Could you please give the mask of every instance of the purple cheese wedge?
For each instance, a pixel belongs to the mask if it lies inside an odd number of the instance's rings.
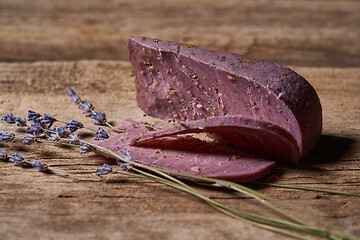
[[[191,121],[160,130],[147,132],[140,135],[133,139],[130,145],[135,146],[150,147],[155,141],[159,142],[166,137],[173,137],[182,134],[204,133],[208,133],[212,136],[221,136],[221,139],[217,139],[217,143],[228,147],[232,146],[232,151],[252,153],[276,161],[281,162],[286,164],[289,160],[293,163],[297,163],[300,157],[296,141],[289,132],[278,126],[253,119],[245,119],[240,116],[228,116],[211,117],[194,121]]]
[[[131,142],[139,136],[154,132],[160,131],[163,129],[157,125],[126,120],[120,123],[118,127],[119,134],[115,135],[106,140],[95,142],[99,145],[121,155],[125,151],[129,151],[135,161],[147,165],[164,169],[193,175],[224,179],[232,181],[243,182],[254,180],[265,176],[271,172],[275,165],[275,162],[234,149],[231,147],[215,142],[207,142],[191,136],[181,135],[174,137],[163,137],[158,140],[155,139],[145,147],[131,146]]]
[[[251,181],[266,176],[274,167],[276,162],[291,163],[296,164],[313,148],[321,133],[322,127],[322,113],[319,99],[314,89],[305,79],[293,71],[278,64],[259,60],[251,60],[238,55],[208,50],[191,45],[142,37],[130,37],[128,41],[129,57],[134,67],[135,83],[138,106],[148,115],[165,120],[175,120],[176,124],[172,127],[162,128],[156,125],[127,121],[120,123],[121,133],[106,140],[97,142],[101,146],[108,148],[118,153],[128,150],[136,162],[177,172],[192,174],[198,176],[217,178],[241,182]],[[204,141],[190,134],[204,133],[212,137],[213,141]]]
[[[321,133],[322,127],[322,113],[320,101],[313,87],[302,77],[290,69],[281,65],[261,60],[247,59],[243,56],[227,53],[208,50],[191,45],[142,37],[130,37],[128,41],[129,58],[134,66],[135,82],[138,106],[149,115],[166,120],[173,119],[187,122],[217,116],[237,116],[248,119],[253,119],[259,126],[259,132],[265,124],[270,124],[284,129],[295,139],[299,157],[290,160],[296,163],[313,148]],[[221,132],[217,138],[222,139]]]

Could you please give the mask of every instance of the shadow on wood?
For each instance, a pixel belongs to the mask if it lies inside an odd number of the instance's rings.
[[[340,160],[347,152],[354,140],[350,138],[330,135],[321,135],[318,143],[313,151],[309,155],[309,156],[304,159],[299,167],[311,167],[312,164],[317,164],[335,162]]]

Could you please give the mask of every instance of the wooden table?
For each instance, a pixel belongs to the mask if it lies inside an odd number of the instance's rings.
[[[323,108],[323,134],[313,154],[298,167],[278,170],[276,183],[313,187],[339,191],[360,192],[360,20],[360,2],[355,0],[333,0],[217,1],[163,1],[159,0],[95,1],[0,0],[0,116],[11,112],[16,116],[26,116],[28,109],[50,114],[61,120],[78,119],[90,126],[93,120],[84,117],[64,93],[69,85],[73,87],[83,99],[90,100],[98,111],[105,111],[109,120],[115,123],[127,118],[155,122],[160,122],[144,115],[136,105],[131,63],[127,60],[126,38],[131,35],[140,35],[195,44],[205,48],[231,52],[276,62],[289,66],[307,79],[317,89]],[[238,221],[220,213],[196,198],[154,182],[112,174],[100,178],[93,175],[43,174],[33,169],[25,169],[0,161],[0,239],[246,239],[278,239],[279,235]],[[328,220],[356,236],[360,237],[360,198],[269,187],[258,191],[298,206]],[[43,144],[0,143],[0,149],[24,154],[28,160],[40,160],[53,167],[70,170],[93,170],[105,161],[94,154],[80,155],[74,149]],[[236,208],[262,212],[254,200],[243,195],[198,188],[205,195]],[[0,131],[11,131],[24,136],[24,131],[1,121]]]

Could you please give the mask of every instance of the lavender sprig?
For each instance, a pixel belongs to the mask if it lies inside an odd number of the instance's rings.
[[[72,101],[76,104],[80,104],[82,102],[79,96],[78,97],[78,93],[77,95],[74,90],[72,90],[69,86],[68,91],[64,92],[71,97],[71,101]]]
[[[69,139],[66,141],[70,144],[78,144],[80,141],[76,132],[73,133],[69,135],[70,139]]]
[[[69,129],[71,133],[72,133],[78,130],[79,129],[84,127],[84,125],[78,120],[74,119],[68,122],[66,122],[66,124],[65,128]]]
[[[82,114],[91,114],[93,112],[94,108],[92,104],[88,101],[85,102],[79,105],[79,108],[85,111],[82,112]]]
[[[122,152],[121,157],[127,162],[123,162],[119,159],[116,159],[116,163],[119,165],[122,170],[130,170],[132,166],[134,161],[132,156],[130,152],[126,150]]]
[[[15,134],[14,134],[10,132],[3,132],[5,133],[0,133],[0,142],[8,142],[14,139],[15,138]]]
[[[66,138],[70,136],[70,132],[69,132],[64,128],[66,127],[57,127],[59,128],[54,128],[47,137],[46,139],[50,141],[57,142],[59,142],[62,138]]]
[[[105,140],[103,139],[108,139],[109,137],[108,133],[103,129],[100,126],[97,132],[96,130],[96,132],[94,137],[94,141]]]
[[[42,172],[44,172],[48,171],[48,169],[47,165],[40,161],[34,161],[30,162],[26,160],[24,156],[21,154],[15,153],[14,152],[12,156],[8,158],[8,161],[11,162],[15,163],[15,165],[23,167],[31,167],[31,166],[38,170]],[[4,150],[0,150],[0,159],[4,160],[7,159],[7,155],[6,155]]]
[[[27,126],[26,124],[26,120],[24,117],[23,119],[20,117],[14,117],[12,113],[9,114],[7,114],[0,119],[10,124],[18,123],[17,124],[17,126],[21,127],[25,127]]]
[[[90,152],[94,152],[96,149],[92,146],[86,143],[82,142],[81,141],[80,154],[82,154]]]
[[[66,131],[65,127],[57,127],[59,128],[54,128],[53,132],[54,131],[60,138],[66,138],[71,134],[67,131]]]
[[[130,152],[126,150],[127,151],[123,151],[122,156],[127,162],[133,162],[133,158]]]
[[[8,114],[2,117],[1,120],[5,121],[10,124],[14,124],[15,122],[15,118],[11,112],[10,114]]]
[[[33,118],[31,125],[27,128],[27,132],[32,133],[35,135],[39,135],[43,133],[44,131],[45,126],[43,124],[40,119],[36,118]]]
[[[42,115],[34,111],[30,110],[28,110],[28,121],[34,121],[38,120],[41,116]]]
[[[48,171],[48,168],[46,164],[45,164],[41,161],[32,161],[30,162],[31,166],[32,166],[37,170],[41,172],[44,172]]]
[[[106,116],[104,112],[99,112],[95,111],[93,106],[90,101],[83,102],[77,93],[70,87],[69,86],[68,91],[64,92],[71,97],[71,101],[80,106],[78,107],[83,110],[82,113],[89,116],[96,121],[93,123],[96,125],[105,125],[111,128],[113,128],[113,126],[106,121]]]
[[[15,117],[15,121],[16,121],[18,127],[26,127],[27,126],[26,122],[26,118],[23,118],[23,119],[20,117]]]
[[[50,141],[57,142],[61,140],[61,137],[56,133],[50,133],[50,135],[45,138]]]
[[[42,122],[44,124],[49,124],[47,128],[51,128],[52,125],[54,125],[52,124],[58,120],[56,119],[52,116],[48,114],[45,113],[43,116],[44,116],[44,118]]]
[[[20,165],[25,161],[25,157],[23,155],[16,153],[12,153],[14,154],[10,157],[9,158],[9,162],[12,162],[16,164],[16,165]]]
[[[91,116],[91,118],[95,120],[94,124],[97,125],[105,125],[106,121],[106,114],[102,112],[93,112]]]
[[[107,164],[104,164],[101,168],[97,167],[95,171],[97,173],[94,173],[98,176],[103,175],[105,175],[113,171],[112,167]]]
[[[37,138],[35,135],[27,134],[22,138],[24,139],[23,142],[24,144],[28,144],[29,145],[35,142],[36,142]]]
[[[61,121],[53,117],[52,115],[45,113],[42,115],[32,110],[28,110],[27,120],[32,123],[28,125],[25,118],[18,117],[14,117],[12,113],[11,113],[1,118],[8,123],[12,124],[16,122],[18,127],[27,127],[27,132],[31,133],[35,136],[40,137],[47,137],[51,135],[50,140],[56,140],[59,138],[53,134],[56,130],[60,138],[64,138],[68,137],[70,133],[67,132],[66,129],[69,129],[71,133],[76,131],[81,128],[85,128],[91,131],[96,132],[96,130],[85,127],[79,120],[74,119],[68,122]],[[65,127],[55,128],[52,130],[50,129],[55,122],[65,123]],[[30,138],[27,139],[30,140]]]

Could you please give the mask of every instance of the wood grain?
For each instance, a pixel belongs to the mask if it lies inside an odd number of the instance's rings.
[[[303,76],[317,89],[323,108],[324,128],[322,136],[314,152],[297,167],[277,169],[272,179],[278,183],[360,193],[360,86],[359,1],[242,1],[240,5],[235,1],[101,1],[4,1],[0,1],[0,117],[11,112],[16,116],[26,116],[28,108],[66,121],[75,118],[88,125],[92,125],[92,120],[83,116],[64,93],[70,85],[84,98],[92,102],[98,111],[105,111],[109,120],[115,123],[126,118],[161,123],[161,121],[145,116],[136,104],[131,63],[127,60],[125,39],[130,35],[140,35],[193,43],[207,48],[244,54],[286,64]],[[191,196],[153,182],[114,174],[99,178],[93,175],[43,174],[33,169],[25,169],[0,161],[0,239],[217,239],[279,239],[279,235],[249,225],[225,216]],[[261,192],[293,204],[322,217],[360,238],[360,198],[269,187],[253,186]],[[5,149],[7,153],[17,152],[23,154],[30,160],[40,160],[53,167],[72,170],[93,170],[104,163],[104,159],[93,154],[80,156],[75,149],[43,144],[0,143],[0,149]],[[253,200],[241,195],[204,188],[198,188],[205,195],[236,208],[272,215]],[[0,121],[0,132],[12,130],[18,135],[25,135],[24,131]],[[83,138],[92,138],[83,131]]]
[[[355,0],[331,1],[321,0],[305,0],[295,1],[277,0],[273,1],[265,0],[245,0],[240,2],[235,0],[214,1],[200,0],[167,1],[157,0],[153,1],[139,0],[108,1],[80,0],[75,3],[70,0],[58,1],[36,0],[30,2],[22,0],[7,1],[1,0],[0,5],[0,59],[7,61],[98,59],[127,59],[125,38],[132,35],[140,35],[195,44],[208,48],[242,54],[251,57],[260,58],[289,65],[347,67],[360,65],[360,29],[360,2]]]

